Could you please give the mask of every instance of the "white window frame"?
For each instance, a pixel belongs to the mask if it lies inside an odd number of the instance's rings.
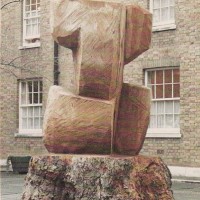
[[[181,136],[180,132],[180,128],[148,128],[146,137],[149,138],[180,138]],[[147,88],[147,84],[148,78],[147,73],[150,71],[162,70],[173,69],[181,69],[178,67],[159,67],[161,68],[146,69],[145,72],[145,85]],[[167,98],[166,100],[179,100],[180,103],[180,97],[175,97],[177,98]],[[152,98],[152,101],[157,101],[158,103],[159,99],[157,99],[153,100]],[[160,100],[165,101],[165,99],[165,98],[160,99]],[[172,92],[173,94],[173,91]],[[180,114],[179,115],[180,117]]]
[[[26,0],[24,0],[23,3],[23,46],[18,48],[21,49],[28,47],[26,48],[39,47],[40,45],[40,22],[38,22],[38,29],[39,33],[34,35],[26,36],[26,32],[27,28],[26,24],[26,20],[35,18],[40,20],[40,15],[36,10],[37,15],[33,17],[27,18],[26,15]],[[30,42],[33,40],[35,40],[35,42]],[[31,4],[31,2],[33,0],[29,0]],[[36,4],[37,4],[37,0],[36,0]]]
[[[22,83],[26,82],[26,98],[29,98],[27,97],[28,85],[27,83],[30,81],[42,81],[42,79],[28,79],[26,80],[21,80],[19,83],[19,133],[15,134],[15,136],[19,136],[36,137],[41,137],[42,135],[42,128],[40,129],[23,129],[22,126],[22,108],[29,107],[38,107],[42,108],[42,103],[32,104],[22,104],[22,100],[21,96],[22,92]],[[40,116],[43,114],[41,113],[39,115]],[[41,112],[41,110],[39,111]],[[43,93],[42,94],[43,96]],[[41,121],[40,122],[41,124]]]
[[[158,23],[153,22],[153,26],[152,28],[153,32],[156,31],[160,31],[167,30],[176,29],[175,18],[175,0],[174,1],[174,19],[172,20],[157,22]],[[155,0],[149,0],[150,2],[150,11],[153,15],[153,1]]]

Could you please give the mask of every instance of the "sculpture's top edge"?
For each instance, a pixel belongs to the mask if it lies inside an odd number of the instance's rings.
[[[137,8],[137,6],[140,7],[138,4],[130,0],[53,0],[51,3],[61,4],[69,2],[80,2],[85,3],[83,2],[88,3],[86,2],[90,3],[89,2],[109,3],[117,4],[128,5],[136,6]]]

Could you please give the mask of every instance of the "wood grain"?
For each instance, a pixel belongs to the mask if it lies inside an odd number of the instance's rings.
[[[118,81],[122,79],[122,73],[118,73],[123,66],[123,61],[121,55],[121,51],[123,51],[120,44],[125,42],[120,40],[122,36],[123,38],[125,34],[121,34],[121,23],[124,24],[126,19],[121,20],[123,10],[125,9],[122,4],[113,2],[99,1],[87,1],[77,0],[75,1],[61,1],[59,5],[53,9],[52,30],[52,35],[57,42],[64,47],[72,49],[77,78],[76,77],[77,94],[83,96],[92,97],[109,100],[114,97],[118,96],[119,90],[117,90],[118,85]]]
[[[137,155],[141,149],[146,136],[146,132],[148,127],[150,114],[151,94],[150,89],[140,86],[124,83],[123,85],[122,92],[120,100],[119,108],[119,112],[117,122],[117,126],[115,135],[114,140],[114,152],[125,155]]]
[[[127,64],[137,57],[145,51],[148,50],[151,42],[152,22],[152,15],[146,10],[141,8],[141,7],[131,4],[133,5],[126,5],[126,24],[125,39],[125,43],[124,64]]]
[[[45,135],[44,139],[46,147],[50,152],[103,153],[111,153],[114,145],[118,153],[126,153],[128,148],[131,154],[137,154],[143,143],[146,126],[135,127],[141,123],[136,121],[132,124],[131,120],[142,120],[149,114],[141,106],[149,104],[148,98],[141,98],[141,104],[134,105],[131,101],[126,99],[126,89],[122,91],[123,79],[123,71],[124,65],[131,61],[150,47],[151,35],[152,16],[148,11],[128,1],[120,0],[115,1],[99,0],[55,0],[51,2],[51,30],[53,38],[61,45],[72,50],[74,63],[72,67],[75,67],[76,76],[75,80],[76,86],[76,94],[68,94],[61,91],[49,96],[49,100],[45,116],[44,129]],[[129,114],[130,119],[127,125],[127,132],[123,132],[125,120],[127,120],[126,111],[126,104],[137,107],[136,115],[133,119],[134,112]],[[131,97],[137,99],[143,92],[148,95],[145,89],[139,89],[131,86],[130,91]],[[130,143],[127,147],[125,142],[129,142],[130,137]],[[128,137],[124,140],[120,141],[124,136]],[[105,150],[102,148],[105,142]],[[131,141],[134,136],[135,142]],[[136,145],[132,149],[131,145]],[[132,128],[136,128],[133,132]]]
[[[63,91],[62,87],[56,86],[52,86],[49,93],[49,99],[46,110],[44,118],[44,125],[43,129],[44,133],[44,137],[43,140],[46,147],[49,152],[60,153],[82,153],[111,154],[111,138],[113,126],[114,102],[110,101],[106,101],[77,96],[71,94]]]

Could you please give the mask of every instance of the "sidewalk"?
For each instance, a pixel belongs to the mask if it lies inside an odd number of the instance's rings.
[[[0,189],[1,196],[0,200],[20,200],[21,198],[22,190],[23,192],[24,179],[26,175],[16,174],[15,174],[11,172],[7,173],[8,172],[1,172],[1,180],[0,178],[1,186],[1,191]]]
[[[5,172],[1,172],[1,200],[20,200],[23,189],[25,175],[18,174],[14,174],[11,172],[7,173]],[[188,182],[183,181],[184,177],[180,177],[182,178],[182,181],[179,177],[175,177],[177,178],[173,181],[172,188],[174,195],[175,200],[200,200],[200,180],[195,180],[198,182],[192,182],[192,177],[191,180],[187,179]]]
[[[172,188],[174,195],[175,200],[200,200],[200,182],[196,183],[198,182],[193,183],[195,182],[187,182],[173,181],[172,184]]]

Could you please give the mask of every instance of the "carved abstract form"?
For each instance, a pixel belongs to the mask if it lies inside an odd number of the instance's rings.
[[[133,85],[123,83],[123,85],[121,97],[120,101],[116,132],[114,140],[114,150],[116,153],[128,155],[134,155],[138,154],[142,147],[145,137],[148,126],[149,119],[150,115],[150,100],[151,94],[149,88]]]
[[[134,155],[138,153],[142,146],[149,121],[150,99],[150,92],[142,87],[123,84],[123,71],[124,65],[128,63],[149,48],[151,37],[151,14],[147,11],[131,3],[127,3],[123,1],[111,2],[107,1],[85,0],[53,0],[51,7],[51,25],[53,38],[61,45],[72,50],[74,63],[74,67],[76,74],[76,94],[72,94],[65,92],[59,87],[51,89],[48,99],[44,121],[44,142],[48,151],[56,153],[85,153],[110,154],[114,149],[117,153]]]
[[[44,127],[44,139],[46,147],[50,152],[59,153],[90,153],[109,154],[111,147],[111,138],[112,126],[114,110],[114,102],[110,101],[105,101],[78,96],[73,95],[68,92],[63,91],[62,87],[54,86],[50,89],[48,98],[50,101],[46,110],[45,116]]]
[[[109,100],[119,95],[121,90],[123,71],[123,66],[135,58],[149,48],[151,36],[151,14],[147,11],[135,5],[122,2],[113,2],[86,0],[54,0],[52,3],[52,12],[51,16],[52,32],[53,38],[62,46],[72,49],[74,60],[74,65],[76,72],[76,78],[77,94],[84,96],[92,97]]]

